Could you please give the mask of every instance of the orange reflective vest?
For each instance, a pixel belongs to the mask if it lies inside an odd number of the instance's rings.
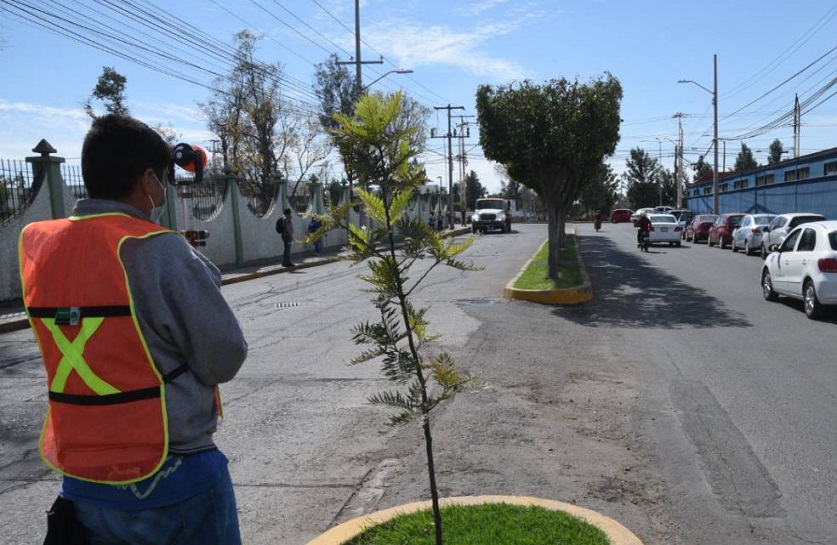
[[[145,238],[170,231],[150,222],[119,213],[37,222],[26,226],[19,237],[19,260],[24,302],[30,322],[44,360],[48,383],[48,408],[40,439],[40,456],[49,467],[63,474],[84,480],[110,484],[127,484],[147,478],[159,469],[168,454],[168,428],[165,401],[165,384],[186,370],[185,365],[164,377],[158,372],[139,327],[127,277],[120,255],[120,247],[125,240]]]

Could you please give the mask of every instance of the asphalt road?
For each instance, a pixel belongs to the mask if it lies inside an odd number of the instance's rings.
[[[593,302],[573,307],[550,307],[502,298],[502,289],[545,239],[545,227],[516,225],[514,233],[481,236],[467,256],[485,270],[465,273],[439,267],[415,294],[416,305],[429,305],[430,329],[443,335],[436,348],[449,351],[460,366],[480,376],[485,387],[459,396],[433,416],[438,483],[443,495],[520,494],[572,502],[617,519],[650,545],[837,543],[834,425],[837,373],[828,349],[835,321],[809,322],[796,303],[763,302],[758,285],[759,259],[703,246],[657,247],[640,255],[631,226],[606,224],[598,235],[588,224],[577,228],[596,296]],[[392,388],[372,362],[350,367],[346,362],[361,349],[351,343],[351,325],[377,319],[364,284],[356,278],[366,267],[337,263],[225,286],[223,291],[239,316],[250,343],[250,355],[237,379],[222,388],[226,414],[216,439],[229,458],[239,501],[244,539],[247,544],[304,544],[330,525],[370,511],[428,498],[423,439],[417,425],[389,429],[384,412],[365,403],[368,395]],[[44,402],[42,374],[29,330],[0,336],[0,543],[33,543],[43,537],[43,512],[53,499],[59,481],[42,467],[35,451]]]

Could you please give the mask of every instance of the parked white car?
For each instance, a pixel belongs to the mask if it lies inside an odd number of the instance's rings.
[[[672,214],[649,214],[648,217],[651,223],[652,228],[649,232],[649,240],[650,244],[661,243],[667,242],[671,245],[681,246],[681,228],[677,219]]]
[[[837,305],[837,221],[824,221],[803,224],[791,231],[776,251],[767,256],[762,268],[761,283],[764,298],[769,301],[776,301],[780,295],[803,300],[805,314],[810,318],[815,319],[821,317],[825,311],[825,305]]]
[[[778,246],[792,229],[803,223],[826,220],[825,216],[815,213],[786,213],[775,216],[768,226],[762,229],[763,233],[760,249],[762,258],[765,258],[772,250],[771,246]]]
[[[775,215],[771,214],[746,214],[741,220],[738,227],[733,231],[731,247],[734,253],[741,249],[748,255],[760,250],[763,236],[763,229],[771,222]]]

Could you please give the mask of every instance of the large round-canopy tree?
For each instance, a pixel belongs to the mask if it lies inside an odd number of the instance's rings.
[[[558,251],[564,241],[564,226],[570,207],[593,177],[600,173],[602,161],[614,152],[619,136],[622,87],[618,79],[608,73],[587,83],[555,78],[541,85],[529,81],[501,86],[482,85],[478,88],[476,101],[480,132],[480,144],[486,157],[505,166],[511,178],[535,191],[546,204],[549,230],[549,278],[556,278],[558,270]]]

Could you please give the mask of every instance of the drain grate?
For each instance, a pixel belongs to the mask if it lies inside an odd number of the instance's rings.
[[[275,303],[274,308],[288,308],[301,306],[299,302],[281,302],[276,304]]]
[[[496,301],[489,299],[471,299],[469,300],[460,300],[459,303],[463,305],[492,305]]]

